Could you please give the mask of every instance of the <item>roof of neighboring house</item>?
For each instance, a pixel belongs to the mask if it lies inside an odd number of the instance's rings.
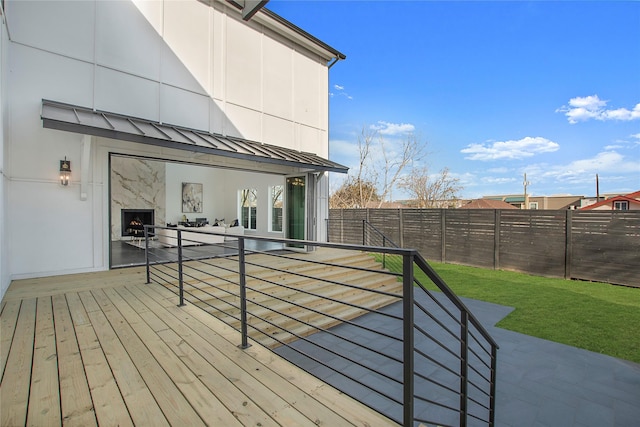
[[[603,206],[608,206],[612,204],[617,201],[626,201],[631,204],[635,204],[640,205],[640,191],[630,193],[627,195],[623,195],[612,197],[584,207],[580,208],[582,210],[589,210],[597,208]]]
[[[370,209],[374,209],[378,208],[383,209],[396,209],[405,208],[408,207],[402,204],[403,203],[395,202],[382,202],[382,204],[381,205],[379,201],[371,201],[366,204],[366,208]]]
[[[500,200],[484,199],[477,199],[472,201],[467,204],[460,207],[460,209],[518,209],[518,208],[506,202]]]
[[[640,190],[637,191],[632,193],[627,194],[626,197],[632,198],[635,199],[640,199]]]

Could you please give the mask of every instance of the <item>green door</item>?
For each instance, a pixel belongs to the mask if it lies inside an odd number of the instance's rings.
[[[291,239],[302,240],[306,239],[305,229],[306,223],[306,176],[286,177],[286,238]],[[305,245],[287,245],[291,247],[302,248]]]

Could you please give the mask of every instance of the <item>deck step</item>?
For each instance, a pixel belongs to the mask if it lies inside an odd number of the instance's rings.
[[[371,255],[361,252],[322,249],[309,254],[273,257],[266,254],[246,256],[246,275],[249,336],[267,347],[274,348],[324,329],[330,328],[397,301],[402,294],[402,285],[393,275],[389,275]],[[236,329],[240,328],[240,315],[238,257],[228,257],[189,263],[184,269],[184,287],[187,301],[203,309]],[[166,284],[175,291],[175,281]]]

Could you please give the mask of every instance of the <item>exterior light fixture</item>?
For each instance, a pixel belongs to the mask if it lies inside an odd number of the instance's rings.
[[[69,184],[70,177],[71,173],[70,160],[66,160],[66,155],[64,160],[60,160],[60,181],[61,185],[66,186]]]

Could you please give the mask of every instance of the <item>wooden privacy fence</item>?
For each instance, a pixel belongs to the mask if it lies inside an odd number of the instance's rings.
[[[437,261],[489,268],[519,271],[538,275],[595,281],[640,287],[640,211],[512,210],[434,209],[330,209],[327,236],[330,242],[362,244],[365,220],[401,247],[417,249],[425,258]]]

